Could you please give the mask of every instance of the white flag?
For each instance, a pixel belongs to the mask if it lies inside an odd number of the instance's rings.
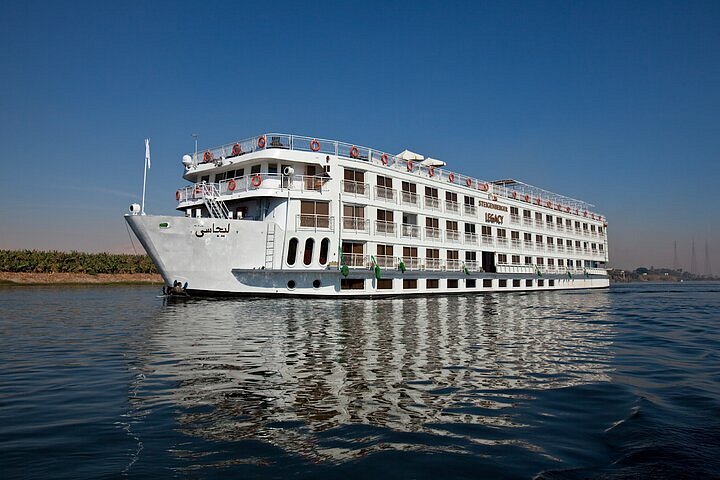
[[[150,156],[150,150],[149,143],[149,139],[145,139],[145,144],[146,148],[145,159],[148,170],[149,169],[151,165]]]

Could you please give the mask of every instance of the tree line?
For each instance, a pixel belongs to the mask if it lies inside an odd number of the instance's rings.
[[[32,273],[72,273],[107,274],[157,273],[155,266],[147,255],[136,255],[101,253],[86,253],[74,251],[70,252],[26,250],[0,250],[0,271],[9,272]]]

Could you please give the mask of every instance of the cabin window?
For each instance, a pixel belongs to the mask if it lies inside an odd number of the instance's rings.
[[[363,290],[365,285],[363,284],[365,283],[363,279],[349,279],[345,278],[341,280],[341,290]]]
[[[268,174],[273,175],[277,175],[278,171],[278,167],[277,164],[271,163],[272,164],[268,164]]]
[[[510,212],[511,216],[515,217],[519,216],[519,209],[516,207],[510,207]]]
[[[524,261],[525,265],[532,265],[532,257],[530,256],[525,256]]]
[[[261,165],[255,165],[251,166],[250,175],[259,174],[261,173]]]
[[[540,279],[538,279],[537,282],[538,283],[538,287],[543,287],[544,285],[544,280]]]
[[[324,266],[327,262],[330,242],[329,238],[324,238],[321,243],[321,245],[319,257],[319,263]]]
[[[483,279],[483,287],[486,288],[492,288],[492,279]]]
[[[403,289],[417,289],[417,279],[403,279]]]
[[[498,254],[498,263],[502,264],[506,264],[507,262],[507,255],[505,254]]]
[[[476,280],[474,279],[466,279],[466,288],[476,288]]]
[[[520,264],[520,256],[518,255],[512,255],[511,262],[512,260],[512,264],[516,265]]]
[[[448,279],[447,282],[447,288],[458,288],[458,280],[456,279]]]
[[[380,279],[378,280],[377,281],[377,289],[392,289],[393,287],[393,280],[391,279]]]
[[[390,189],[392,188],[392,178],[379,175],[377,177],[377,185],[381,187],[384,187]]]
[[[521,285],[521,281],[518,279],[514,279],[513,282],[513,287],[520,287]]]
[[[446,201],[450,202],[457,203],[457,194],[453,192],[446,192]]]
[[[504,288],[507,287],[507,280],[505,279],[500,279],[499,282],[499,286],[500,288]]]
[[[483,225],[481,228],[481,232],[483,237],[488,237],[492,236],[492,228],[488,226]]]
[[[526,287],[532,287],[533,285],[533,280],[531,279],[527,279],[526,282]]]
[[[299,243],[298,238],[291,238],[289,242],[287,258],[287,264],[291,266],[295,264],[296,260],[298,243]]]
[[[208,183],[209,181],[209,175],[205,175],[201,177],[200,183]]]
[[[305,227],[326,228],[330,228],[329,213],[329,202],[301,201],[301,205],[300,226]]]
[[[555,280],[552,280],[552,279],[548,281],[550,287],[553,287],[555,284]]]
[[[310,238],[308,238],[305,243],[305,247],[303,259],[303,263],[307,266],[311,264],[312,260],[314,244],[314,239]]]
[[[425,196],[428,197],[437,199],[438,197],[438,188],[428,187],[426,185],[425,190]]]
[[[439,280],[437,279],[427,279],[426,282],[426,288],[429,289],[435,289],[439,288]]]

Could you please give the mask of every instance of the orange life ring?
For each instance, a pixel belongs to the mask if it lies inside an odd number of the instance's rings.
[[[211,151],[206,151],[204,154],[203,158],[205,163],[209,162],[213,160],[213,155]]]
[[[466,185],[469,187],[473,186],[472,185],[472,179],[468,178],[466,180]]]
[[[179,201],[181,197],[181,194],[179,190],[177,190],[176,193],[176,200]]]
[[[230,179],[227,184],[227,187],[229,191],[234,191],[236,188],[236,183],[234,179]]]
[[[319,151],[321,147],[320,143],[317,139],[313,139],[310,143],[310,147],[313,152],[315,152]]]
[[[517,192],[513,191],[512,193],[512,197],[513,199],[517,199]]]
[[[255,174],[252,179],[251,182],[254,187],[258,187],[260,186],[262,182],[262,178],[259,174]]]
[[[383,164],[384,165],[388,165],[388,160],[389,162],[388,156],[387,154],[383,154],[381,157],[381,161]]]
[[[570,213],[571,211],[570,207],[566,207],[566,213]]]
[[[526,202],[530,202],[530,196],[527,194],[524,195],[524,199]]]
[[[480,190],[484,191],[488,191],[489,187],[487,183],[483,183],[481,184],[480,185]]]
[[[412,171],[413,169],[413,163],[412,161],[408,161],[406,165],[407,171]]]
[[[356,146],[352,146],[349,151],[350,157],[354,158],[358,158],[359,156],[359,151],[357,147]]]
[[[434,171],[434,167],[432,166],[431,165],[428,169],[428,173],[430,177],[434,177],[435,173]]]
[[[584,213],[584,217],[587,217],[588,216],[588,212],[586,210]]]
[[[266,140],[264,135],[263,135],[258,138],[257,143],[258,148],[263,149],[266,145]]]
[[[196,185],[194,190],[194,194],[195,196],[199,196],[200,195],[202,190],[200,185]]]
[[[235,143],[232,149],[232,156],[237,156],[241,154],[242,152],[241,146],[237,143]]]
[[[455,178],[455,177],[454,173],[450,172],[452,173],[449,173],[448,177],[448,181],[450,182],[454,182]]]

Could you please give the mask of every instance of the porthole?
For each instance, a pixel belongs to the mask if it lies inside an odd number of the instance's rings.
[[[321,281],[318,279],[317,279],[313,281],[313,287],[317,289],[318,287],[319,289],[321,285]]]
[[[314,241],[312,238],[308,238],[305,243],[305,249],[304,251],[303,262],[306,266],[311,264],[313,255]]]
[[[291,290],[294,290],[296,286],[296,282],[293,280],[289,280],[287,283],[287,288]]]
[[[329,238],[324,238],[321,242],[321,244],[319,256],[319,262],[321,265],[325,265],[327,263],[330,240]]]
[[[287,258],[287,264],[291,266],[295,264],[297,252],[298,243],[299,243],[297,238],[292,238],[289,242]]]

